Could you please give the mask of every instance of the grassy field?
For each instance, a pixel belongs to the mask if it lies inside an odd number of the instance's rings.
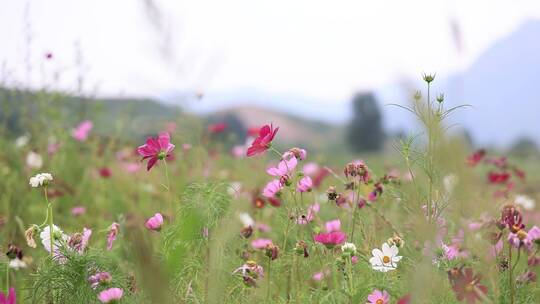
[[[445,136],[444,127],[452,121],[442,102],[417,98],[411,109],[426,129],[416,137],[395,142],[396,150],[372,155],[349,155],[340,148],[311,151],[280,144],[280,136],[294,131],[281,127],[272,139],[264,127],[248,136],[246,146],[237,147],[235,156],[217,129],[207,128],[201,120],[180,112],[163,115],[136,116],[132,112],[86,107],[75,115],[65,109],[81,105],[78,101],[52,100],[50,93],[17,98],[25,101],[20,108],[3,97],[3,113],[18,113],[15,130],[5,119],[0,138],[0,232],[2,293],[17,292],[17,303],[449,303],[540,303],[540,290],[536,282],[540,243],[540,214],[533,201],[540,199],[538,156],[503,159],[497,151],[471,152],[458,139]],[[247,147],[259,154],[246,157]],[[156,160],[155,166],[147,171],[147,163]],[[56,225],[52,239],[47,233]],[[40,173],[50,173],[52,177],[36,176]],[[260,120],[260,126],[271,123]]]

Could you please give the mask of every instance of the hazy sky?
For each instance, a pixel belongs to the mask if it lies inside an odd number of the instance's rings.
[[[84,90],[107,95],[119,94],[157,96],[170,92],[189,90],[212,92],[228,91],[243,88],[254,88],[268,92],[287,93],[330,100],[345,100],[357,89],[382,86],[406,77],[417,77],[423,72],[435,71],[440,75],[450,74],[471,62],[494,41],[513,30],[528,18],[540,18],[540,0],[464,0],[352,1],[236,0],[155,0],[158,9],[153,11],[145,0],[46,0],[26,1],[0,0],[0,57],[2,81],[13,84],[51,85],[55,74],[61,75],[56,86],[75,91],[78,73],[84,75]],[[460,25],[463,43],[462,55],[458,56],[450,24],[452,18]],[[54,59],[46,63],[43,53],[54,52]],[[76,65],[77,49],[81,51],[83,64]]]

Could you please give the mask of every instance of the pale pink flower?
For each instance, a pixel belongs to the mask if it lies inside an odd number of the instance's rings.
[[[77,207],[73,207],[71,210],[72,215],[77,216],[79,216],[85,214],[86,210],[86,208],[82,206],[75,206]]]
[[[241,145],[236,145],[231,149],[231,153],[233,157],[238,158],[242,158],[245,154],[245,146]]]
[[[141,166],[139,163],[131,162],[126,162],[122,164],[122,167],[125,172],[130,174],[138,172],[141,168]]]
[[[297,191],[302,192],[310,192],[313,185],[312,179],[308,176],[304,176],[297,184]]]
[[[280,180],[275,179],[277,180],[273,180],[267,184],[263,190],[263,191],[262,195],[268,198],[273,198],[281,191],[282,187]]]
[[[112,276],[107,272],[99,272],[89,277],[88,280],[91,285],[91,289],[95,289],[100,285],[107,284],[111,282],[112,280]]]
[[[98,298],[102,303],[107,303],[121,299],[123,295],[123,290],[119,288],[111,288],[103,291],[99,293]]]
[[[336,220],[329,221],[325,223],[325,227],[327,232],[341,231],[341,223],[340,219],[336,219]]]
[[[255,249],[264,249],[267,245],[271,245],[273,244],[272,240],[268,239],[256,239],[251,242],[251,246]]]
[[[288,160],[284,159],[280,161],[277,167],[273,167],[269,168],[266,172],[270,175],[275,176],[281,176],[286,175],[292,171],[294,170],[297,165],[297,159],[294,157],[290,157]]]
[[[307,214],[307,215],[299,217],[297,220],[297,224],[304,225],[314,220],[315,214],[317,214],[318,213],[320,209],[320,205],[317,203],[316,203],[308,207]]]
[[[390,297],[387,291],[374,290],[370,295],[369,293],[367,300],[369,304],[388,304],[389,302]]]
[[[321,272],[315,272],[317,273],[313,274],[312,279],[316,281],[322,281],[325,275],[324,272],[320,271]]]
[[[120,227],[118,223],[115,222],[111,224],[109,231],[107,235],[107,250],[111,250],[113,245],[113,243],[116,239],[119,232],[119,229]]]
[[[89,120],[86,120],[82,122],[72,131],[72,134],[73,138],[80,142],[85,141],[88,137],[89,134],[93,127],[93,123]]]
[[[318,164],[314,162],[310,162],[310,163],[305,164],[302,169],[305,175],[312,176],[320,171],[318,170],[320,169]]]
[[[161,214],[160,213],[156,213],[156,214],[148,219],[145,224],[145,227],[150,230],[156,231],[160,231],[163,224],[163,218]]]

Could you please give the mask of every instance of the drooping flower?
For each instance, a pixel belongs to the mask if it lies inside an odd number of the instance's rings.
[[[89,277],[88,280],[91,285],[91,289],[95,289],[100,285],[104,285],[110,283],[112,280],[112,276],[107,272],[99,272]]]
[[[369,304],[388,304],[390,296],[389,295],[386,291],[375,290],[370,294],[368,295],[367,300]]]
[[[76,233],[70,236],[68,241],[67,243],[70,249],[80,254],[83,254],[88,246],[89,240],[92,233],[92,230],[85,228],[83,228],[83,232],[81,233]]]
[[[340,244],[344,243],[346,239],[346,235],[344,232],[340,231],[332,231],[334,232],[324,233],[320,233],[316,235],[315,234],[314,240],[330,248]]]
[[[16,295],[15,290],[12,286],[10,289],[9,287],[8,295],[3,294],[5,293],[0,292],[0,304],[16,304]]]
[[[115,223],[112,223],[109,229],[109,231],[107,235],[107,250],[111,250],[113,245],[113,243],[116,239],[119,232],[119,229],[120,227],[118,223],[114,222]]]
[[[40,173],[30,178],[29,183],[32,187],[36,188],[37,187],[46,185],[51,181],[54,179],[50,173]]]
[[[304,176],[297,184],[297,191],[302,192],[308,192],[312,190],[313,184],[312,179],[308,176]]]
[[[280,181],[280,180],[275,179],[277,180],[273,180],[266,185],[263,190],[263,196],[267,197],[268,198],[274,198],[281,190],[283,186],[282,185]]]
[[[254,261],[249,260],[251,261],[248,261],[240,267],[235,270],[234,270],[232,274],[235,274],[240,273],[240,274],[243,278],[245,284],[252,287],[257,286],[257,280],[264,277],[264,271],[263,267],[259,265]]]
[[[109,303],[113,301],[119,300],[122,298],[123,294],[123,289],[117,288],[109,288],[99,293],[98,298],[102,303]]]
[[[398,256],[399,251],[398,247],[394,245],[390,247],[386,242],[382,246],[382,250],[376,248],[372,250],[373,257],[369,261],[372,265],[373,269],[378,271],[385,272],[397,269],[397,264],[402,258],[402,256]]]
[[[283,154],[283,159],[287,158],[291,156],[293,156],[297,159],[301,161],[306,159],[307,157],[307,153],[305,149],[297,148],[292,148]]]
[[[72,135],[74,139],[81,142],[85,141],[88,137],[89,134],[93,127],[93,123],[89,120],[86,120],[82,122],[72,131]]]
[[[34,169],[41,169],[41,168],[43,165],[43,159],[40,154],[32,151],[28,153],[26,159],[26,164],[29,168]]]
[[[264,125],[259,131],[259,133],[250,146],[247,151],[247,156],[249,157],[257,155],[263,153],[270,148],[272,142],[275,136],[279,129],[279,127],[274,129],[272,125]]]
[[[156,213],[156,214],[148,219],[145,224],[145,227],[150,230],[156,231],[160,231],[163,224],[163,217],[160,213]]]
[[[25,232],[25,238],[28,246],[32,248],[36,248],[37,246],[36,241],[35,243],[34,236],[37,231],[38,233],[38,227],[35,225],[30,226]]]
[[[156,164],[158,160],[163,160],[169,156],[176,145],[170,144],[170,137],[169,133],[164,132],[155,137],[156,138],[149,137],[144,145],[138,147],[137,150],[138,154],[142,156],[143,160],[148,159],[147,170],[149,170]]]
[[[487,292],[487,287],[481,284],[480,285],[481,276],[475,274],[471,268],[462,269],[454,268],[448,271],[448,277],[453,290],[456,296],[459,301],[465,301],[470,304],[474,304],[478,301],[481,301]]]

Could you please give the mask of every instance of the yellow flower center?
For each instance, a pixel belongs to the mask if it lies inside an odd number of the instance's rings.
[[[379,299],[374,303],[379,304],[383,304],[384,303],[382,299]]]
[[[391,261],[390,257],[386,256],[384,256],[382,260],[384,264],[385,263],[389,263]]]

